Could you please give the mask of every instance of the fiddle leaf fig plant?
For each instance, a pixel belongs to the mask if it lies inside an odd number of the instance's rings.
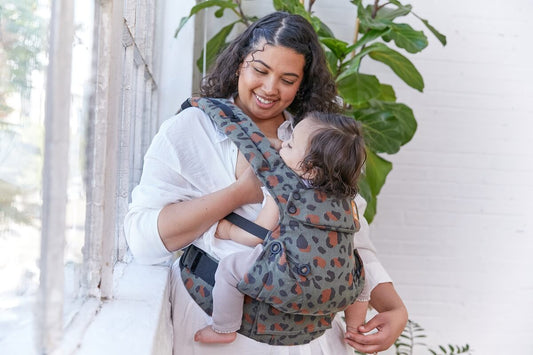
[[[273,0],[274,9],[301,15],[311,23],[324,47],[329,69],[336,81],[338,92],[343,104],[344,113],[361,122],[363,126],[367,151],[367,159],[364,173],[360,182],[360,193],[369,202],[364,215],[370,224],[377,212],[377,197],[392,167],[392,163],[384,158],[381,154],[394,154],[414,136],[418,124],[410,107],[397,101],[394,89],[391,85],[380,81],[377,74],[364,71],[361,67],[362,60],[373,60],[385,64],[406,84],[416,90],[422,92],[424,88],[424,79],[413,63],[402,53],[406,52],[412,54],[419,53],[428,46],[428,39],[424,31],[416,30],[409,24],[400,22],[401,18],[410,15],[421,21],[427,30],[434,35],[442,45],[446,45],[446,37],[413,11],[412,6],[396,0],[389,0],[382,3],[378,0],[365,5],[362,0],[351,0],[350,3],[357,7],[357,15],[354,21],[356,25],[353,43],[348,43],[337,38],[331,30],[311,9],[317,0],[307,0],[307,9],[301,0]],[[208,69],[218,54],[228,43],[228,37],[238,23],[248,25],[258,19],[245,15],[240,0],[207,0],[199,3],[191,9],[190,14],[182,19],[175,36],[189,19],[200,11],[210,7],[216,8],[215,17],[222,17],[227,9],[236,15],[238,19],[224,27],[207,42],[205,58],[203,52],[197,62],[198,68],[203,71],[204,61]]]

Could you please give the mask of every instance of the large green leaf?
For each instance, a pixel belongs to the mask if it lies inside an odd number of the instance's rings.
[[[407,5],[403,5],[397,1],[388,1],[393,4],[397,7],[393,9],[387,7],[383,7],[378,10],[376,18],[386,20],[392,21],[398,17],[405,16],[409,14],[412,10],[412,6],[408,4]]]
[[[358,39],[356,43],[352,45],[347,48],[347,51],[350,52],[355,49],[375,40],[387,34],[390,30],[390,28],[384,28],[382,29],[371,29],[366,32],[362,37]]]
[[[331,51],[327,50],[325,52],[327,64],[329,69],[332,74],[333,78],[337,76],[338,69],[337,68],[338,59],[337,58]]]
[[[359,69],[362,58],[367,55],[373,50],[373,46],[369,46],[360,50],[357,54],[347,61],[343,63],[341,67],[342,71],[337,78],[337,82],[355,73],[359,72]]]
[[[400,144],[404,145],[410,141],[414,135],[416,131],[417,127],[417,122],[414,116],[412,109],[405,105],[405,104],[393,102],[386,102],[378,100],[370,100],[370,104],[372,108],[383,111],[391,113],[397,120],[397,128],[400,135]]]
[[[414,30],[410,25],[406,24],[397,24],[391,23],[390,26],[391,31],[388,32],[384,37],[385,40],[393,40],[397,46],[404,49],[410,53],[417,53],[421,51],[428,46],[428,42],[427,38],[423,32]]]
[[[386,180],[387,176],[392,169],[392,163],[379,156],[370,150],[367,150],[367,160],[366,160],[364,173],[359,185],[361,195],[364,197],[368,204],[365,213],[365,217],[369,223],[371,223],[375,215],[377,208],[377,197]]]
[[[310,21],[311,19],[309,13],[305,9],[304,5],[298,0],[273,0],[273,5],[275,10],[288,12],[293,14],[297,14],[302,16]]]
[[[383,101],[391,102],[395,102],[396,101],[396,97],[395,92],[392,86],[387,84],[381,84],[380,95],[378,96],[378,100]]]
[[[404,56],[398,52],[393,50],[382,43],[374,43],[366,48],[369,49],[369,56],[373,59],[381,62],[387,65],[408,85],[422,92],[424,87],[424,82],[422,76],[413,64]]]
[[[323,22],[317,17],[315,16],[311,16],[311,22],[316,32],[319,37],[330,37],[335,38],[333,31]]]
[[[352,73],[351,75],[343,77],[342,79],[337,82],[337,87],[340,94],[346,103],[357,105],[376,97],[380,94],[380,84],[378,80],[375,76],[371,75],[356,73]]]
[[[359,71],[360,66],[362,58],[367,54],[364,49],[358,53],[350,59],[347,61],[342,63],[340,70],[340,72],[336,80],[338,82],[351,75],[358,73]]]
[[[437,30],[431,25],[429,23],[426,19],[421,18],[420,16],[413,12],[411,12],[412,14],[413,15],[423,22],[426,27],[432,32],[441,43],[442,45],[446,45],[447,41],[446,42],[446,37]],[[389,2],[399,7],[400,8],[405,6],[403,5],[397,0],[389,0]],[[410,6],[411,5],[406,5],[406,6]]]
[[[343,60],[347,53],[351,51],[347,51],[348,45],[347,43],[341,40],[334,38],[328,37],[324,37],[326,38],[320,38],[321,43],[328,47],[338,60]]]
[[[206,55],[206,62],[207,70],[215,62],[216,58],[221,51],[227,46],[226,39],[232,30],[235,24],[241,21],[236,21],[224,27],[215,35],[207,42],[206,46],[207,50]],[[198,68],[202,73],[203,69],[203,59],[204,51],[202,50],[200,57],[196,63]]]
[[[235,9],[238,5],[231,0],[207,0],[199,3],[191,8],[191,10],[188,16],[181,19],[178,27],[175,32],[174,37],[178,37],[177,36],[183,27],[187,22],[190,18],[200,11],[206,8],[217,6],[221,8],[218,11],[217,17],[221,17],[224,9]]]
[[[415,14],[415,16],[419,18],[424,24],[435,36],[441,43],[442,45],[446,45],[447,43],[446,36],[442,34],[431,25],[430,25],[428,21],[419,17]]]
[[[371,222],[376,213],[376,202],[377,196],[373,196],[365,175],[363,174],[358,181],[358,191],[361,196],[366,200],[367,204],[364,215],[364,216],[369,224]]]
[[[365,142],[367,147],[376,152],[383,152],[393,154],[399,151],[403,137],[398,119],[391,111],[381,110],[374,108],[368,108],[355,111],[354,117],[363,124],[363,130]]]
[[[372,17],[373,7],[372,5],[369,5],[365,7],[361,6],[358,6],[358,17],[360,21],[360,29],[365,32],[371,29],[382,30],[387,28],[390,21]]]

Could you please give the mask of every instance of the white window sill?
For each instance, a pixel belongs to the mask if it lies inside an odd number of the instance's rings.
[[[149,266],[132,263],[123,266],[122,275],[118,275],[120,270],[115,269],[116,280],[113,300],[104,302],[84,333],[79,347],[74,353],[78,355],[111,354],[146,355],[152,354],[163,355],[172,353],[172,327],[170,317],[169,286],[169,266]]]

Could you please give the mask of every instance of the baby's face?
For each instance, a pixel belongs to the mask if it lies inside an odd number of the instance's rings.
[[[296,125],[290,139],[282,143],[282,146],[279,152],[281,157],[288,167],[295,171],[300,176],[306,178],[306,176],[302,176],[303,172],[301,168],[301,164],[308,150],[308,146],[311,136],[316,129],[319,128],[319,124],[313,119],[304,119]]]

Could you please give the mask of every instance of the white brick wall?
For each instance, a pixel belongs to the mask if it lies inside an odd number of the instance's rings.
[[[379,79],[395,86],[399,102],[405,103],[413,109],[419,125],[415,138],[397,154],[391,157],[394,167],[379,198],[378,214],[371,227],[380,258],[393,277],[397,288],[409,310],[411,318],[426,329],[429,344],[470,344],[476,355],[533,354],[533,210],[533,108],[529,102],[533,99],[533,49],[531,38],[533,31],[533,0],[498,1],[494,0],[409,0],[415,12],[447,36],[448,44],[445,48],[430,34],[430,46],[421,53],[409,56],[424,78],[426,86],[422,95],[397,80],[387,67],[369,61],[362,63],[369,72],[380,71]],[[338,36],[350,42],[353,35],[355,8],[348,0],[315,2],[314,10]],[[244,1],[247,11],[261,16],[272,9],[270,2]],[[426,29],[418,20],[406,18],[415,28]]]
[[[374,241],[379,250],[381,259],[394,278],[396,286],[408,307],[411,318],[425,328],[431,344],[470,344],[478,355],[515,354],[533,354],[533,231],[531,219],[533,211],[533,109],[530,103],[533,98],[533,49],[531,40],[533,4],[530,0],[498,1],[461,1],[411,0],[414,10],[448,37],[448,45],[444,48],[431,36],[429,49],[410,57],[425,78],[426,87],[423,95],[400,83],[384,68],[384,78],[396,86],[399,100],[413,108],[419,127],[414,139],[392,158],[394,167],[379,198],[378,214],[372,226]]]

